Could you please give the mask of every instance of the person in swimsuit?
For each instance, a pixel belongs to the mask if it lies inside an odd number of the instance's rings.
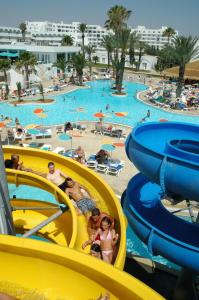
[[[91,199],[91,196],[89,191],[84,187],[69,177],[65,179],[67,184],[66,192],[70,199],[74,200],[76,204],[79,211],[77,212],[83,213],[86,217],[88,220],[89,216],[89,212],[93,210],[96,206],[95,202]]]
[[[114,219],[110,216],[104,212],[101,212],[98,208],[94,208],[91,212],[91,216],[89,218],[87,226],[87,230],[89,235],[90,240],[91,239],[95,236],[96,232],[100,227],[102,219],[106,216],[106,217],[110,218],[112,223],[111,228],[112,230],[114,227]]]
[[[75,150],[74,154],[78,157],[75,158],[75,160],[82,164],[86,163],[85,162],[85,154],[84,150],[81,146],[77,146],[79,147]]]
[[[99,244],[102,252],[102,257],[104,261],[110,264],[112,263],[113,257],[113,252],[114,248],[117,243],[119,238],[119,234],[116,233],[114,229],[111,229],[111,225],[112,225],[110,218],[106,217],[104,217],[101,222],[100,228],[97,230],[95,236],[93,240],[89,240],[84,243],[83,243],[82,247],[84,250],[86,246],[92,243],[96,243]]]
[[[55,166],[53,162],[49,162],[48,165],[49,173],[48,173],[46,178],[56,185],[57,186],[63,191],[66,192],[67,187],[67,183],[66,181],[67,175],[62,172],[61,170],[57,169],[55,169]]]
[[[23,166],[23,162],[20,162],[20,158],[19,155],[15,154],[13,154],[12,156],[11,154],[12,168],[13,169],[29,172],[32,172],[32,169],[28,168],[26,168]]]
[[[15,154],[14,154],[10,156],[12,157],[11,158],[10,160],[6,160],[5,163],[5,167],[8,168],[22,171],[34,173],[34,174],[44,177],[46,177],[46,174],[23,166],[23,162],[20,162],[20,158],[19,155]]]

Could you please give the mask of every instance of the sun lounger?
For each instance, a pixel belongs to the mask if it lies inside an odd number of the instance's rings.
[[[92,169],[96,169],[98,162],[97,164],[96,156],[95,155],[91,155],[88,159],[86,163],[87,167]]]
[[[56,133],[59,134],[65,132],[63,130],[63,126],[57,126],[56,129]]]
[[[107,173],[113,175],[119,176],[119,175],[122,170],[124,166],[124,161],[116,160],[110,160],[108,166],[108,168]]]
[[[112,138],[113,137],[120,138],[122,135],[122,130],[120,129],[115,129],[117,130],[113,130],[111,133]]]
[[[101,173],[107,174],[108,172],[108,168],[110,167],[106,164],[100,164],[98,163],[96,167],[96,171],[100,172]]]
[[[36,135],[36,139],[43,138],[51,138],[52,136],[52,130],[50,129],[43,129],[45,130],[40,130],[40,133]]]
[[[62,152],[62,153],[65,152],[65,148],[61,147],[57,147],[51,152],[53,152],[58,154]]]

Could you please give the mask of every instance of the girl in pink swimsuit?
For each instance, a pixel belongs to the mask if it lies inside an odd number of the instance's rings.
[[[102,252],[102,256],[103,260],[110,264],[112,263],[113,257],[113,251],[116,244],[119,238],[119,236],[115,231],[114,229],[111,229],[111,223],[112,225],[110,218],[106,217],[104,217],[101,222],[100,228],[97,230],[93,240],[89,240],[85,242],[82,246],[83,249],[88,245],[92,243],[96,243],[99,244]],[[97,237],[97,241],[96,239]]]

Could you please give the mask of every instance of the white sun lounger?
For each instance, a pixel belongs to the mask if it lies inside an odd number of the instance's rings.
[[[59,154],[59,153],[63,151],[64,153],[65,149],[66,148],[60,147],[56,147],[52,152]]]

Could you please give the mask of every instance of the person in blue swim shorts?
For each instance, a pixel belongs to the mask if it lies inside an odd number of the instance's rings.
[[[67,187],[65,191],[66,193],[69,197],[70,199],[74,200],[77,207],[78,214],[84,214],[88,220],[90,213],[96,206],[96,203],[91,198],[90,192],[84,187],[77,182],[72,179],[73,178],[67,177],[66,179],[66,183]]]

